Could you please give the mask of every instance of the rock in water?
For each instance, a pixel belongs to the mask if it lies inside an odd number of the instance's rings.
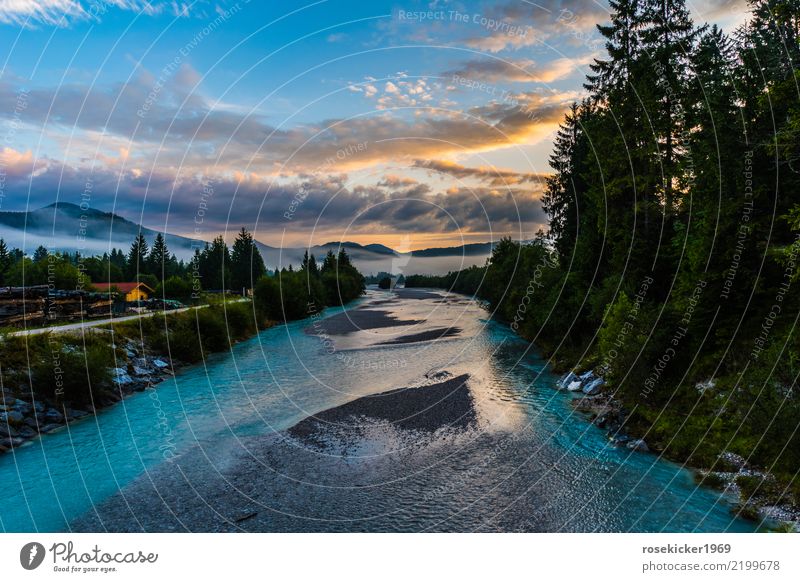
[[[635,451],[644,452],[649,452],[649,448],[646,443],[643,439],[635,439],[630,441],[626,445],[628,449]]]
[[[559,388],[565,388],[569,386],[573,382],[578,378],[571,370],[565,377],[563,377],[559,383]]]
[[[580,391],[582,383],[580,380],[575,380],[568,385],[567,388],[569,391],[574,392]]]
[[[113,368],[112,371],[113,377],[112,381],[116,384],[121,386],[132,383],[133,379],[129,376],[126,370],[122,368]]]
[[[600,392],[605,381],[601,378],[596,378],[598,379],[593,380],[587,384],[583,388],[583,392],[588,395],[594,395]]]

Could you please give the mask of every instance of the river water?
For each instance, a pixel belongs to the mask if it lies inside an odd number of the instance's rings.
[[[289,485],[263,481],[259,505],[274,503],[270,510],[285,517],[290,508],[294,517],[254,522],[254,529],[335,531],[755,531],[755,524],[733,517],[730,503],[716,492],[695,486],[691,472],[654,454],[633,452],[609,444],[607,436],[569,406],[572,395],[556,389],[557,378],[538,354],[473,301],[461,296],[411,291],[399,296],[372,289],[365,298],[343,309],[330,309],[323,316],[348,319],[352,326],[325,326],[326,318],[274,327],[159,384],[157,389],[135,394],[113,407],[47,435],[0,458],[0,530],[9,532],[68,531],[80,516],[94,515],[94,506],[127,507],[122,526],[99,520],[97,529],[154,529],[139,521],[145,510],[129,503],[125,491],[161,480],[175,456],[208,451],[237,458],[254,443],[279,435],[308,416],[372,394],[420,384],[427,374],[467,375],[479,424],[460,434],[443,430],[409,445],[408,436],[371,453],[351,454],[347,467],[357,467],[360,498],[351,497],[341,481],[354,474],[325,475],[326,465],[314,465],[315,482],[293,490],[300,498],[292,502],[276,488],[293,488],[292,448],[281,453],[281,471]],[[401,342],[435,336],[448,327],[451,331],[436,341]],[[369,460],[377,456],[392,465],[391,469]],[[215,531],[211,523],[187,528]],[[325,494],[317,497],[313,488],[324,483]]]

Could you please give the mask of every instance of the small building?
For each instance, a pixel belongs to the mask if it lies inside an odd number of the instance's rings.
[[[103,292],[110,291],[115,288],[125,295],[125,301],[132,302],[143,301],[147,300],[154,290],[144,283],[140,282],[119,282],[115,283],[91,283],[94,287]]]

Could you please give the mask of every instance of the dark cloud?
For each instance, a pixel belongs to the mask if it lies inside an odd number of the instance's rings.
[[[21,202],[18,210],[43,206],[56,200],[78,204],[85,200],[94,208],[115,212],[138,223],[144,215],[146,226],[207,239],[220,232],[238,230],[242,225],[252,229],[263,238],[273,238],[284,229],[290,230],[357,231],[406,230],[410,232],[514,232],[522,228],[527,231],[544,221],[536,192],[531,189],[454,188],[445,192],[432,194],[429,186],[423,183],[407,184],[398,190],[397,183],[384,180],[373,186],[346,186],[346,176],[336,175],[311,177],[305,180],[277,183],[261,179],[199,178],[178,179],[165,171],[142,176],[129,172],[118,173],[106,170],[89,173],[53,162],[33,178],[20,174],[9,174],[5,186],[6,199]]]
[[[510,186],[525,183],[541,184],[549,174],[525,173],[492,167],[467,167],[457,163],[443,160],[415,160],[414,167],[422,168],[455,177],[461,180],[472,178],[496,187]]]
[[[464,61],[459,67],[444,74],[453,77],[453,81],[456,86],[470,86],[469,81],[474,79],[495,82],[531,82],[550,83],[576,73],[582,73],[581,68],[594,60],[589,56],[575,58],[558,58],[538,66],[534,61],[525,59],[519,60],[495,58]]]

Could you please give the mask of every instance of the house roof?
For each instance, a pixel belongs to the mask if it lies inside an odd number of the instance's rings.
[[[144,283],[138,282],[117,282],[115,283],[92,283],[93,286],[99,290],[108,290],[115,286],[120,292],[126,293],[126,294],[140,287],[147,291],[152,293],[154,290]]]

